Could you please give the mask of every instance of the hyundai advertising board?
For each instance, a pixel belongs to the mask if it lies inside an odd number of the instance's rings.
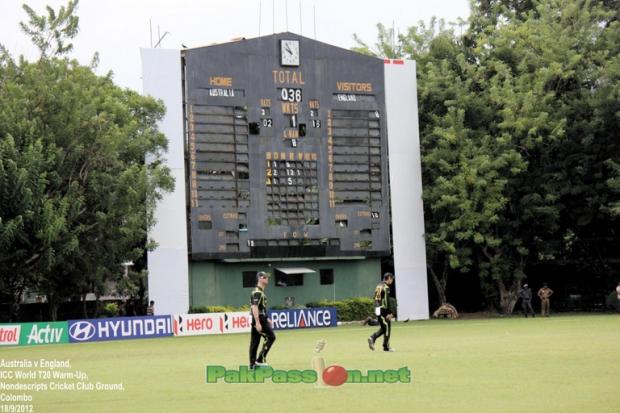
[[[69,341],[72,343],[142,338],[149,338],[169,336],[173,335],[172,323],[170,315],[161,315],[163,316],[139,317],[125,317],[107,318],[84,320],[69,320],[68,325]]]

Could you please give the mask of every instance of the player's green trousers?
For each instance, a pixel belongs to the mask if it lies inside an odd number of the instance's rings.
[[[388,351],[389,347],[389,342],[391,334],[391,321],[383,315],[378,316],[378,320],[380,327],[371,337],[374,343],[379,337],[383,336],[383,349]]]

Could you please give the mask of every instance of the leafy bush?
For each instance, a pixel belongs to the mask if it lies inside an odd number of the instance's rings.
[[[374,314],[374,300],[367,297],[357,297],[348,299],[336,301],[328,300],[323,300],[312,302],[306,304],[307,307],[334,307],[337,309],[338,321],[353,321],[362,320]]]
[[[232,312],[236,311],[236,308],[232,306],[207,306],[206,309],[207,309],[206,313],[217,313]]]
[[[199,306],[197,307],[190,307],[188,313],[188,314],[192,314],[197,313],[195,314],[206,313],[207,311],[207,307],[205,306]]]
[[[297,309],[304,309],[308,307],[304,305],[295,305],[291,307],[289,307],[283,304],[276,304],[278,305],[269,306],[268,310],[278,310]]]
[[[374,315],[374,300],[368,297],[358,297],[338,301],[326,300],[315,301],[307,303],[306,306],[296,305],[294,309],[321,307],[336,307],[339,322],[340,321],[355,321],[362,320]],[[188,313],[206,313],[227,312],[250,311],[249,303],[239,307],[229,306],[207,306],[191,307]],[[268,308],[272,310],[276,310],[289,309],[284,305],[275,305]],[[391,297],[389,303],[390,309],[394,312],[396,307],[395,300]]]
[[[237,306],[235,311],[241,312],[242,311],[250,311],[250,304],[245,304],[243,305],[238,307]]]
[[[190,307],[188,314],[201,313],[212,313],[235,312],[250,311],[250,305],[246,304],[238,307],[232,306],[206,306]]]
[[[118,316],[120,311],[118,305],[119,304],[111,302],[113,303],[108,303],[104,306],[103,311],[104,315],[107,317],[114,317]]]
[[[618,302],[617,293],[613,290],[606,298],[606,307],[609,309],[614,309],[614,310],[618,308]]]

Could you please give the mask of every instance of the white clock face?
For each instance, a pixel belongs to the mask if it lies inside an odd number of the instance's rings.
[[[281,65],[286,66],[299,66],[300,62],[300,57],[299,40],[281,40]]]

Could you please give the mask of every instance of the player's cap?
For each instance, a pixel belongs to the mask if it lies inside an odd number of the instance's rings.
[[[528,284],[526,283],[522,286],[525,288],[529,287],[528,286]]]
[[[257,281],[258,280],[261,278],[269,278],[269,274],[263,271],[259,271],[261,272],[257,272],[256,277]]]
[[[387,272],[383,275],[383,279],[385,280],[389,278],[395,279],[393,278],[395,278],[393,273]]]

